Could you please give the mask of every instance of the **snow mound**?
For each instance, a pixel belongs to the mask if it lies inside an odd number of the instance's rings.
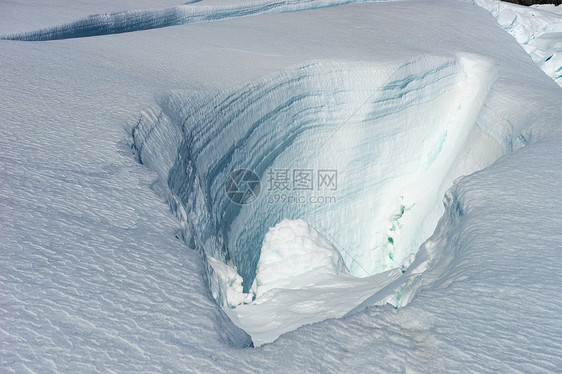
[[[257,298],[275,288],[300,288],[307,285],[301,280],[302,276],[313,279],[323,275],[331,275],[350,274],[338,250],[325,238],[303,220],[289,220],[285,219],[270,229],[265,236],[261,250],[261,255],[258,263],[255,281],[257,286]]]
[[[352,308],[367,298],[371,304],[381,305],[387,303],[396,304],[394,293],[400,283],[401,272],[397,269],[365,278],[356,278],[351,276],[340,254],[334,245],[303,220],[289,220],[285,219],[267,232],[264,239],[256,277],[250,292],[252,303],[241,300],[249,294],[239,294],[238,298],[241,302],[233,309],[224,310],[235,324],[251,336],[253,344],[257,347],[275,340],[283,333],[294,330],[303,325],[344,316]]]

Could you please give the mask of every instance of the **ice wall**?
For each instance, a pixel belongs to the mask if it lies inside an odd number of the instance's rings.
[[[441,198],[455,177],[487,166],[508,149],[506,128],[479,123],[494,75],[492,64],[483,59],[469,55],[453,57],[422,56],[398,65],[371,65],[355,63],[321,62],[286,71],[279,75],[225,93],[175,92],[161,97],[157,106],[143,113],[132,130],[132,144],[140,161],[156,171],[166,186],[168,200],[182,223],[185,241],[192,247],[235,268],[244,280],[244,290],[248,291],[254,279],[263,238],[268,229],[284,219],[303,219],[329,240],[340,252],[352,275],[362,277],[399,267],[406,256],[415,252],[432,231],[442,212]],[[337,202],[332,204],[280,204],[271,202],[272,191],[267,191],[268,172],[277,169],[291,170],[296,169],[337,169],[338,186],[332,193]],[[238,169],[252,169],[262,180],[262,192],[251,205],[238,205],[229,200],[225,191],[225,183],[230,173]]]

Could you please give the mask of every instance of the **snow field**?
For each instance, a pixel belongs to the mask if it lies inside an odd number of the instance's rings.
[[[13,372],[422,372],[554,372],[561,366],[562,324],[560,313],[560,192],[561,139],[560,87],[538,69],[510,35],[505,34],[486,10],[454,1],[407,1],[381,4],[360,4],[298,12],[257,16],[105,36],[32,43],[0,40],[0,92],[4,105],[0,115],[0,227],[0,371]],[[411,67],[416,76],[432,71],[424,80],[417,77],[440,102],[448,102],[433,89],[443,90],[451,103],[459,97],[484,99],[480,92],[489,89],[475,125],[470,128],[463,152],[474,166],[506,153],[491,165],[458,180],[446,196],[444,212],[432,235],[416,254],[396,263],[396,269],[363,278],[331,275],[297,294],[290,288],[269,290],[263,297],[293,301],[282,310],[272,303],[240,304],[229,317],[256,329],[250,333],[273,342],[249,350],[250,337],[232,324],[210,294],[223,286],[208,286],[209,262],[174,237],[174,233],[195,249],[196,238],[189,240],[190,227],[177,227],[188,220],[180,199],[170,199],[168,181],[152,183],[159,175],[135,163],[122,141],[125,121],[138,122],[140,110],[158,117],[162,100],[177,97],[179,109],[185,101],[204,106],[201,100],[244,92],[244,84],[257,86],[284,75],[293,77],[299,68],[320,63],[317,75],[322,78],[339,66],[345,80],[355,74],[337,100],[343,120],[351,102],[367,97],[416,58],[427,61]],[[101,1],[80,9],[60,1],[46,5],[29,0],[24,3],[1,2],[2,35],[43,28],[104,11]],[[174,154],[184,141],[181,133],[175,142],[162,138],[161,154],[153,160],[159,174],[175,164]],[[232,286],[233,305],[241,294],[242,279],[218,250],[218,268]],[[323,217],[319,208],[318,215],[308,214],[305,221],[344,254],[347,249],[317,222]],[[277,314],[286,314],[293,325],[275,340]],[[160,116],[160,127],[179,127],[166,116]],[[410,214],[397,203],[391,217]],[[334,88],[306,83],[331,96]],[[466,93],[461,82],[482,81]],[[250,323],[242,313],[246,307],[264,309],[250,312]],[[351,135],[345,126],[335,142]],[[108,6],[107,11],[117,11],[125,2]],[[362,79],[373,84],[359,92]],[[436,67],[449,62],[447,69],[434,73]],[[169,205],[181,220],[176,220],[168,212]],[[169,199],[165,205],[153,190]],[[371,110],[362,106],[358,118]],[[320,155],[337,159],[342,153]],[[150,141],[156,145],[156,126]],[[407,109],[414,113],[421,101]],[[469,101],[478,109],[480,100]]]

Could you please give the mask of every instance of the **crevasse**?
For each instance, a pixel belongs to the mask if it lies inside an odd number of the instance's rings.
[[[451,56],[419,56],[400,64],[375,64],[322,61],[291,69],[274,76],[220,93],[177,91],[161,96],[156,106],[144,111],[132,127],[132,146],[139,160],[157,173],[162,193],[181,222],[183,239],[192,248],[211,258],[208,278],[213,294],[221,305],[232,309],[241,303],[259,304],[253,285],[264,237],[268,230],[284,219],[301,219],[313,227],[339,251],[349,272],[356,277],[369,277],[400,268],[430,235],[443,212],[442,197],[455,178],[485,167],[512,149],[517,139],[508,123],[499,121],[486,106],[495,74],[493,65],[478,55]],[[267,180],[271,170],[336,170],[338,187],[329,191],[314,190],[308,194],[330,193],[335,199],[335,203],[273,204]],[[230,173],[239,169],[253,170],[260,178],[263,187],[256,201],[247,205],[234,204],[226,194],[225,183]],[[342,315],[370,297],[362,292],[344,308],[331,313],[329,304],[322,306],[324,313],[312,313],[290,327]],[[281,327],[276,333],[262,340],[271,341],[286,330]],[[380,286],[369,291],[373,296],[387,284],[377,281]],[[217,260],[229,267],[221,273]],[[284,301],[272,298],[282,309]],[[240,297],[233,297],[233,289],[239,290]],[[354,287],[347,280],[344,288]]]

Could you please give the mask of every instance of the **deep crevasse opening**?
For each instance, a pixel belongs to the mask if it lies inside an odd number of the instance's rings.
[[[430,236],[443,212],[442,197],[455,178],[487,166],[513,147],[509,126],[491,122],[493,115],[485,105],[495,76],[493,65],[487,60],[472,54],[452,57],[420,56],[401,64],[376,64],[323,61],[285,71],[278,75],[221,93],[178,91],[160,97],[157,106],[142,113],[132,130],[132,146],[141,162],[158,173],[162,192],[182,224],[182,235],[187,244],[205,255],[208,267],[207,276],[212,294],[235,323],[251,335],[256,345],[266,343],[303,324],[344,315],[366,299],[403,305],[387,287],[401,289],[401,275],[422,243]],[[225,186],[231,173],[241,169],[253,171],[260,182],[260,192],[251,204],[238,204],[230,199]],[[311,189],[295,189],[294,172],[306,171],[314,182]],[[320,186],[319,172],[330,172],[338,183]],[[288,189],[274,189],[278,176],[288,176]],[[297,256],[300,252],[315,253],[311,256]],[[253,186],[238,186],[247,190]]]

